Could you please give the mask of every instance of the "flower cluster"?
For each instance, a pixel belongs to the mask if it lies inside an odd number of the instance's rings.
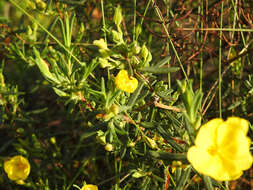
[[[19,156],[15,156],[9,159],[4,162],[4,169],[7,174],[9,179],[14,181],[19,184],[23,184],[25,179],[27,178],[30,172],[30,165],[28,160],[22,156],[18,155]]]
[[[138,81],[137,79],[133,77],[129,77],[128,72],[125,70],[120,70],[115,79],[115,83],[117,88],[126,92],[133,93],[137,87],[138,85]]]
[[[224,121],[221,119],[214,119],[208,122],[200,128],[195,140],[195,145],[189,148],[187,155],[188,160],[197,171],[202,174],[207,175],[217,180],[222,181],[234,180],[239,178],[242,174],[244,169],[245,170],[250,168],[252,164],[253,158],[249,150],[251,141],[249,137],[247,137],[248,127],[248,121],[237,117],[231,117]]]

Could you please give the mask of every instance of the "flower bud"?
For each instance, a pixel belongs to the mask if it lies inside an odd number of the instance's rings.
[[[158,147],[156,143],[157,142],[152,139],[146,136],[145,135],[144,139],[146,143],[149,147],[153,149],[157,149]]]
[[[113,20],[118,29],[119,32],[120,30],[120,25],[122,21],[122,17],[123,19],[122,15],[122,11],[120,5],[118,5],[116,9],[115,8],[115,12],[114,15]]]
[[[55,137],[51,137],[50,140],[50,141],[52,144],[56,144],[56,138]]]
[[[36,6],[38,9],[42,11],[43,10],[46,8],[46,3],[44,1],[40,0],[36,0]]]
[[[113,147],[114,148],[112,144],[107,143],[105,146],[105,150],[109,152],[113,151]]]
[[[101,68],[111,67],[112,66],[108,61],[107,59],[103,58],[99,58],[98,60],[100,64]]]
[[[141,57],[145,60],[147,59],[149,52],[149,51],[146,46],[147,45],[143,44],[141,50],[140,55],[141,53]]]
[[[101,49],[109,49],[107,47],[107,43],[105,42],[103,38],[102,38],[98,40],[95,40],[94,39],[93,44],[97,46]]]
[[[117,32],[116,30],[112,30],[111,33],[112,38],[113,42],[119,44],[117,43],[122,43],[123,41],[123,33],[121,32]]]

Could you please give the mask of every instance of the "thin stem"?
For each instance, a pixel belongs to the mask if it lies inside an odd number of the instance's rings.
[[[146,7],[142,18],[141,19],[140,24],[140,28],[142,26],[144,19],[144,18],[146,14],[148,9],[151,2],[151,0],[149,0]],[[137,41],[139,36],[140,35],[136,36],[136,41]]]
[[[104,35],[105,42],[107,42],[106,31],[105,17],[104,14],[104,7],[103,3],[104,5],[103,0],[101,0],[101,4],[102,18],[103,25]]]
[[[134,21],[133,34],[133,43],[136,39],[135,40],[136,27],[136,0],[134,0]]]
[[[233,0],[232,1],[232,6],[233,6],[236,18],[239,20],[239,17],[237,13],[237,3],[239,2],[236,2],[236,5]],[[244,35],[242,30],[241,30],[240,30],[241,34],[244,47],[246,47],[246,43]],[[247,58],[248,64],[250,64],[250,60],[248,55],[246,56]],[[239,21],[239,26],[240,28],[241,29],[241,24]],[[251,32],[253,31],[251,28],[252,31]]]
[[[253,29],[239,28],[234,28],[236,29],[232,28],[176,28],[176,30],[189,31],[224,31],[231,32],[229,31],[242,32],[253,32]]]
[[[169,0],[167,0],[166,3],[166,15],[168,21],[169,19],[169,13],[170,11]],[[171,75],[169,71],[167,78],[168,76],[168,88],[171,89]],[[169,53],[170,44],[168,42],[166,43],[168,50]],[[168,67],[170,67],[169,60],[168,62]],[[168,24],[169,26],[169,23]]]
[[[220,31],[219,40],[219,88],[218,86],[219,90],[219,117],[222,118],[222,104],[221,106],[222,100],[221,102],[222,96],[221,86],[222,80],[221,68],[222,62],[222,31]],[[221,7],[221,15],[220,24],[220,28],[222,28],[223,24],[223,7],[224,3],[222,0]]]
[[[202,85],[203,77],[203,52],[201,49],[200,56],[200,91],[202,91],[202,89],[203,83]],[[204,5],[202,0],[200,0],[199,4],[200,3],[201,3],[200,7],[200,11],[202,17],[204,13]],[[202,45],[203,42],[203,31],[201,31],[200,34],[200,41]],[[201,29],[203,29],[203,23],[201,18],[200,17],[201,25]]]
[[[51,33],[41,24],[32,16],[24,9],[20,6],[13,0],[10,0],[10,2],[22,12],[30,19],[34,22],[46,32],[52,39],[56,41],[56,43],[60,46],[68,53],[80,64],[82,64],[80,60],[74,55],[73,55],[71,51],[66,47]]]
[[[179,57],[176,49],[172,41],[168,31],[165,23],[161,12],[159,8],[156,4],[157,3],[153,0],[154,6],[156,13],[161,21],[162,23],[162,25],[165,31],[170,43],[174,53],[175,53],[175,55],[178,61],[182,71],[187,82],[188,82],[188,78],[186,73],[184,69],[181,61]]]

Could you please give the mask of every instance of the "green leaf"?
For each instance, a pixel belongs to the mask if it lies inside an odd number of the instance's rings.
[[[65,97],[70,96],[68,94],[61,90],[54,87],[53,88],[53,89],[57,95],[61,97]]]
[[[181,152],[183,152],[183,148],[174,141],[168,134],[168,132],[166,132],[162,126],[158,125],[157,128],[158,131],[163,138],[174,148],[178,151]]]
[[[176,188],[176,190],[183,190],[185,187],[185,185],[188,180],[190,176],[191,171],[191,167],[189,167],[185,170],[184,171],[182,175],[181,179],[178,184]]]
[[[212,184],[211,178],[208,176],[203,176],[203,178],[205,185],[207,189],[208,190],[214,190],[214,188]]]
[[[91,76],[92,71],[98,66],[99,62],[97,59],[93,59],[90,64],[86,67],[85,66],[85,70],[82,81],[81,82],[81,83],[85,81],[88,77],[90,74]]]
[[[194,117],[197,118],[197,113],[199,109],[201,106],[201,105],[203,94],[201,91],[197,91],[195,94],[193,101],[193,106],[192,104],[193,109],[192,107],[193,111],[192,109]]]
[[[172,72],[175,72],[179,70],[179,68],[177,67],[162,67],[164,68],[158,67],[143,67],[139,69],[140,71],[152,73],[157,74],[164,74]]]
[[[156,64],[156,67],[161,67],[169,62],[171,58],[172,57],[168,56],[166,57],[160,61]]]
[[[48,66],[44,60],[40,57],[40,53],[37,51],[35,47],[33,49],[35,56],[36,56],[35,61],[41,72],[44,76],[47,79],[58,84],[60,83],[56,77],[50,72]]]
[[[158,123],[156,122],[144,122],[146,121],[142,122],[141,121],[140,126],[141,126],[145,128],[149,128],[149,129],[157,127]]]
[[[156,159],[166,160],[171,161],[181,161],[185,163],[187,163],[188,162],[185,154],[183,153],[172,153],[161,151],[152,151],[150,150],[149,152],[150,156]]]
[[[137,88],[131,96],[127,105],[127,106],[132,107],[135,103],[144,85],[144,83],[145,82],[141,81]]]

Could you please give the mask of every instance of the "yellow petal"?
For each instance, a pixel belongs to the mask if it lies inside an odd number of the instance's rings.
[[[81,190],[98,190],[98,187],[96,185],[88,184],[86,185],[84,185]]]
[[[126,91],[130,93],[133,93],[137,87],[138,85],[138,80],[136,78],[132,77],[129,79],[129,80],[125,90]]]
[[[218,154],[213,154],[215,155],[210,154],[206,151],[195,146],[189,149],[187,154],[187,158],[192,165],[198,172],[202,174],[207,175],[217,180],[222,181],[228,180],[232,180],[236,177],[240,177],[242,173],[241,170],[236,169],[233,164],[233,162],[231,166],[231,163],[226,163],[220,158]],[[233,166],[234,168],[236,170],[233,170]]]
[[[239,170],[245,170],[250,168],[252,164],[253,159],[251,154],[250,151],[250,146],[251,142],[250,138],[246,136],[248,129],[248,123],[245,119],[238,118],[232,117],[234,118],[230,118],[221,125],[220,126],[218,130],[217,141],[217,142],[219,149],[220,154],[224,159],[228,159],[236,165]]]
[[[115,78],[115,83],[117,88],[126,92],[132,93],[133,92],[134,92],[138,85],[138,80],[136,78],[132,77],[129,78],[128,74],[126,70],[120,70],[116,77]]]
[[[188,149],[187,158],[192,165],[198,172],[209,176],[217,180],[221,181],[230,180],[234,180],[238,178],[242,175],[243,171],[248,169],[252,166],[253,158],[250,152],[250,146],[251,142],[250,138],[246,136],[248,131],[248,123],[246,120],[236,117],[231,117],[224,121],[221,119],[214,119],[210,121],[201,127],[196,137],[195,142],[196,145]]]
[[[249,126],[248,125],[248,121],[244,119],[237,117],[230,117],[226,120],[226,124],[232,128],[234,129],[238,129],[236,128],[243,130],[245,135],[247,134]]]
[[[212,146],[215,146],[216,144],[217,129],[219,128],[219,125],[223,123],[223,120],[221,119],[213,119],[211,120],[202,126],[201,127],[196,137],[195,142],[196,145],[203,148],[208,148]]]
[[[28,160],[22,156],[15,156],[10,159],[5,161],[4,164],[4,169],[7,174],[9,179],[15,181],[20,181],[25,180],[28,176],[30,172],[30,165]]]

